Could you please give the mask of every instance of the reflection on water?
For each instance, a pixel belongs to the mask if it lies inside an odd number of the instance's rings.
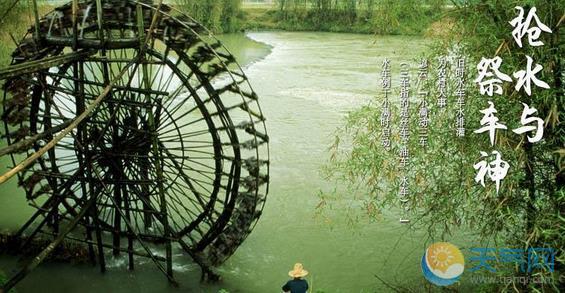
[[[278,292],[293,264],[298,261],[303,262],[311,274],[308,279],[314,292],[320,288],[330,292],[371,292],[386,289],[374,278],[375,273],[387,281],[419,286],[425,283],[419,271],[419,260],[425,248],[421,235],[408,234],[395,218],[366,224],[352,231],[348,225],[340,222],[329,225],[314,219],[314,211],[318,201],[317,194],[319,190],[332,190],[332,185],[322,179],[318,171],[328,157],[327,148],[331,141],[331,136],[346,112],[367,103],[377,92],[380,66],[385,56],[392,59],[393,64],[413,58],[425,50],[425,40],[412,37],[379,37],[348,34],[266,32],[248,34],[249,39],[240,34],[221,36],[222,40],[246,68],[246,72],[260,98],[263,111],[267,118],[271,147],[271,184],[269,197],[262,217],[255,230],[234,255],[221,269],[225,281],[217,285],[199,285],[199,269],[191,263],[188,256],[178,254],[175,266],[176,276],[182,285],[181,291],[169,287],[165,279],[149,260],[141,259],[134,272],[127,272],[125,260],[119,258],[111,261],[109,272],[103,275],[95,268],[88,266],[73,266],[62,264],[44,264],[20,284],[19,292],[34,292],[38,283],[49,292],[177,292],[188,291],[216,292],[220,287],[234,292]],[[0,186],[0,221],[2,229],[12,229],[19,226],[33,211],[25,205],[24,194],[16,190],[14,179],[9,184]],[[352,204],[336,202],[336,209],[330,211],[338,218],[344,214],[343,208]],[[1,267],[6,269],[14,264],[14,258],[4,258],[0,260]],[[8,166],[4,160],[2,167]]]

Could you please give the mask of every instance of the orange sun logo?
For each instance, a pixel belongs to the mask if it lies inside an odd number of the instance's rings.
[[[455,246],[446,242],[439,242],[431,245],[427,248],[421,262],[422,270],[426,279],[435,284],[441,286],[446,286],[455,283],[463,272],[464,270],[464,257],[460,250]]]

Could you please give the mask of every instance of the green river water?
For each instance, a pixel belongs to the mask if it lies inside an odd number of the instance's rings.
[[[220,269],[224,279],[220,284],[204,285],[199,283],[200,272],[187,255],[184,262],[175,263],[176,278],[181,284],[180,288],[171,288],[163,276],[149,260],[139,259],[134,273],[127,271],[127,258],[110,259],[108,272],[102,275],[96,266],[50,263],[43,264],[18,285],[18,292],[216,292],[222,287],[232,292],[280,292],[280,287],[287,279],[287,273],[295,262],[302,262],[311,273],[307,278],[314,292],[388,292],[387,287],[377,280],[376,275],[388,282],[418,289],[428,286],[420,271],[420,259],[426,246],[424,233],[411,232],[399,223],[396,216],[373,222],[363,220],[354,228],[342,221],[345,207],[356,203],[335,201],[329,213],[334,222],[328,223],[315,217],[315,208],[319,201],[317,195],[320,190],[332,190],[335,184],[324,180],[320,174],[320,168],[330,158],[327,149],[332,140],[332,135],[348,111],[367,103],[378,93],[380,66],[384,57],[392,59],[394,63],[410,60],[425,51],[428,40],[412,37],[378,37],[366,35],[319,33],[258,32],[254,33],[221,36],[222,41],[239,59],[260,98],[262,109],[267,118],[271,152],[271,179],[269,196],[263,215],[254,231],[237,251]],[[11,182],[0,187],[0,230],[12,230],[20,226],[34,211],[26,205],[24,194]],[[16,258],[3,256],[0,260],[0,268],[9,274],[16,264]],[[1,166],[5,171],[8,165],[5,159]]]

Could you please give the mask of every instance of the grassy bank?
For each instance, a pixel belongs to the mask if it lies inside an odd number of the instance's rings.
[[[358,0],[354,1],[346,0],[281,0],[274,4],[245,4],[237,0],[176,0],[177,7],[189,14],[214,32],[221,33],[255,30],[319,31],[391,35],[421,35],[427,32],[432,25],[442,19],[443,15],[449,8],[444,0]]]
[[[441,20],[445,11],[450,8],[445,6],[416,4],[412,1],[380,1],[369,7],[357,7],[353,9],[345,7],[336,7],[323,9],[310,5],[285,8],[278,5],[269,6],[265,5],[242,5],[238,18],[239,30],[276,30],[299,31],[322,31],[390,35],[422,35],[429,31],[434,24]]]
[[[421,35],[431,30],[443,17],[444,13],[448,8],[443,1],[428,0],[424,1],[408,0],[363,0],[352,6],[350,1],[341,0],[335,1],[314,0],[302,1],[285,0],[273,5],[251,4],[243,4],[238,0],[176,0],[175,6],[193,17],[215,33],[225,33],[255,30],[318,31],[392,35]],[[26,3],[22,3],[13,10],[3,22],[3,29],[0,33],[0,56],[7,57],[16,46],[7,32],[11,32],[17,40],[32,23],[32,17]],[[54,7],[42,3],[39,14],[43,15]],[[6,6],[10,2],[6,0],[0,0],[0,4]],[[334,3],[325,6],[317,3]]]
[[[6,14],[4,18],[0,22],[1,23],[0,30],[0,66],[10,65],[12,52],[16,49],[16,41],[19,42],[33,23],[32,10],[28,6],[28,2],[20,1],[10,12]],[[39,14],[42,16],[52,10],[54,6],[46,4],[39,5]],[[5,8],[11,5],[13,1],[4,0],[0,0],[0,6]],[[4,14],[5,10],[0,9],[0,13]]]

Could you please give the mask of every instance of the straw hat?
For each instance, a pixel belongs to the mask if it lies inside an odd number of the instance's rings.
[[[304,270],[303,265],[300,263],[296,263],[292,271],[289,271],[288,275],[291,277],[295,278],[304,277],[307,275],[308,275],[308,271]]]

